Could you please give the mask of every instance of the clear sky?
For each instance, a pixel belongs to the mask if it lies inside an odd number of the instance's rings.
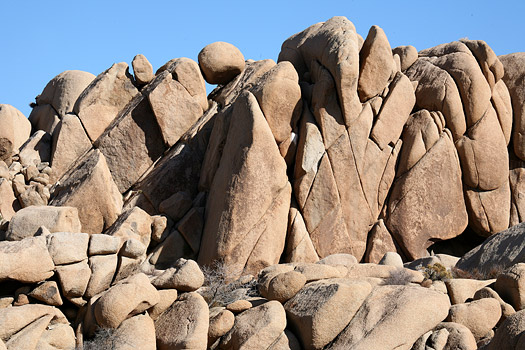
[[[370,27],[375,24],[384,29],[392,47],[411,44],[419,50],[466,37],[485,40],[498,55],[525,50],[525,1],[425,1],[330,1],[252,1],[138,1],[84,0],[14,1],[0,0],[0,103],[12,104],[28,117],[30,110],[29,105],[51,79],[62,71],[74,69],[88,71],[97,75],[116,62],[124,61],[130,63],[136,54],[144,54],[156,69],[174,57],[188,57],[196,60],[199,52],[205,45],[215,41],[227,41],[237,46],[247,59],[277,59],[282,42],[291,35],[313,24],[338,15],[345,16],[354,23],[358,32],[365,38]]]

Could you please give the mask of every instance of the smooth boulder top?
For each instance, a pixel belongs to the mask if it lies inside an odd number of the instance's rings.
[[[200,52],[198,56],[199,65],[207,82],[211,84],[216,84],[225,85],[242,72],[245,67],[245,62],[244,57],[238,48],[229,43],[223,42],[215,42],[204,47]]]

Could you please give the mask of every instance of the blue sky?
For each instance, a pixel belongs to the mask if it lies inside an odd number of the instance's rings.
[[[525,1],[350,1],[183,1],[74,1],[15,1],[1,0],[0,5],[0,103],[12,104],[28,117],[30,110],[29,104],[42,90],[50,79],[65,70],[75,69],[88,71],[96,75],[108,68],[115,62],[130,62],[137,53],[145,54],[155,69],[174,57],[188,57],[196,60],[199,51],[206,45],[215,41],[227,41],[237,46],[247,59],[276,59],[283,41],[291,35],[311,25],[337,15],[345,16],[354,23],[358,32],[365,38],[370,27],[375,24],[384,29],[392,47],[410,44],[419,50],[466,37],[485,40],[498,55],[525,50]]]

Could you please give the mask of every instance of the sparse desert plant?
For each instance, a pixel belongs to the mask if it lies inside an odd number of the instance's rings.
[[[403,268],[397,268],[390,273],[389,277],[384,280],[384,284],[387,285],[408,285],[412,280],[413,276],[407,269]]]
[[[496,265],[487,270],[481,270],[477,268],[470,270],[464,270],[454,267],[451,270],[452,274],[454,278],[461,278],[468,279],[485,280],[492,279],[496,278],[505,271],[505,267],[500,265]]]
[[[439,263],[435,263],[431,265],[426,265],[421,271],[426,279],[428,279],[434,281],[445,281],[453,278],[453,277],[450,271],[443,265]]]
[[[112,350],[116,349],[117,344],[117,340],[115,329],[102,328],[98,328],[94,335],[92,339],[83,342],[83,350]]]
[[[200,289],[200,293],[208,303],[209,307],[225,306],[235,301],[257,296],[259,296],[256,286],[256,280],[250,276],[243,276],[234,281],[234,276],[238,276],[239,273],[219,260],[210,266],[201,266],[205,279],[203,287]]]

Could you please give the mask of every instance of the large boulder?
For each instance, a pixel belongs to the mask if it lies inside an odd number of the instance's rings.
[[[299,337],[305,349],[321,349],[332,341],[346,327],[370,292],[372,287],[366,282],[352,282],[345,280],[333,279],[309,283],[285,304],[286,313],[291,327]]]
[[[408,286],[381,286],[373,290],[347,326],[329,347],[331,349],[395,349],[410,349],[413,343],[423,334],[437,326],[447,315],[450,304],[448,297],[444,294],[424,288]]]
[[[10,164],[12,155],[18,152],[18,149],[24,144],[31,134],[31,124],[22,113],[11,105],[4,104],[0,104],[0,160]]]
[[[202,297],[193,291],[182,295],[155,321],[155,328],[157,343],[157,349],[161,350],[176,349],[188,349],[203,350],[207,348],[207,339],[209,323],[209,311],[208,306]]]
[[[223,42],[215,42],[208,45],[201,50],[198,56],[199,64],[203,72],[205,78],[208,83],[225,85],[242,72],[245,66],[244,57],[238,48],[229,43]]]
[[[111,123],[117,116],[117,115],[139,92],[133,84],[133,79],[129,72],[128,65],[124,61],[113,65],[107,70],[98,75],[85,89],[77,99],[73,108],[73,112],[79,117],[91,141],[95,141]]]
[[[521,310],[506,319],[504,323],[498,327],[491,342],[483,350],[517,350],[523,347],[519,347],[525,344],[524,340],[525,338],[525,310]]]
[[[237,316],[233,327],[221,340],[220,348],[225,350],[244,349],[269,348],[279,337],[286,327],[286,314],[282,305],[276,301],[270,301],[259,306],[250,309]]]
[[[201,247],[198,262],[202,264],[210,264],[215,260],[223,260],[226,264],[249,273],[253,273],[269,265],[277,263],[283,250],[286,237],[288,210],[289,212],[291,190],[286,173],[286,164],[279,151],[270,128],[263,115],[255,97],[250,93],[245,93],[236,103],[221,161],[213,180],[206,206],[206,217]]]
[[[479,340],[487,335],[496,325],[500,319],[501,315],[501,309],[500,304],[496,299],[490,298],[486,298],[462,304],[451,305],[447,319],[447,321],[461,324],[467,327],[472,333],[477,340]]]
[[[46,238],[41,236],[39,237],[30,237],[23,240],[14,242],[4,241],[0,242],[0,282],[9,279],[27,283],[36,283],[47,279],[53,275],[55,266],[46,246]]]
[[[444,129],[444,120],[442,114],[423,110],[414,114],[405,127],[402,138],[403,146],[401,151],[397,177],[392,186],[387,212],[386,226],[409,259],[416,259],[428,255],[427,248],[439,239],[450,239],[462,233],[467,226],[468,220],[463,194],[463,190],[459,160],[452,137],[448,129]],[[438,220],[440,225],[436,226]]]
[[[113,286],[100,297],[95,305],[94,312],[97,322],[101,328],[116,328],[120,326],[123,321],[131,316],[141,313],[158,303],[159,299],[159,295],[157,291],[149,281],[148,277],[144,273],[139,273],[119,282]]]
[[[521,223],[506,230],[490,237],[484,242],[467,253],[460,259],[456,265],[459,269],[473,272],[475,270],[485,274],[490,273],[492,269],[498,269],[502,270],[510,267],[518,263],[525,262],[525,223]]]
[[[501,297],[509,303],[517,310],[525,309],[525,263],[517,263],[507,270],[506,270],[497,277],[494,289]]]
[[[114,181],[113,180],[104,155],[98,150],[91,150],[76,167],[69,172],[67,177],[55,190],[50,205],[59,207],[66,206],[76,207],[83,231],[87,233],[100,233],[111,226],[117,219],[121,212],[123,204],[122,197]]]

